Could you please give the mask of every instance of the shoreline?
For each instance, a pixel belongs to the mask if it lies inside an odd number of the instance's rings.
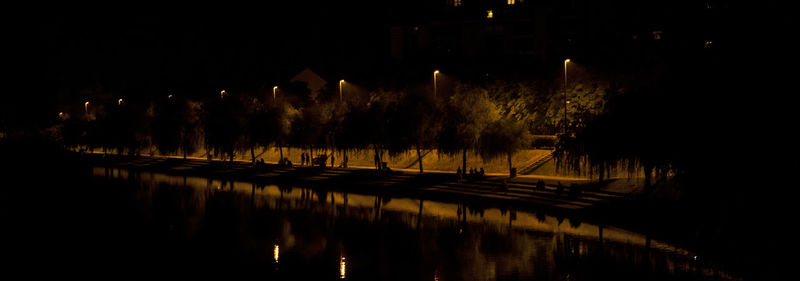
[[[638,193],[623,193],[605,190],[594,182],[584,179],[560,177],[526,175],[509,179],[507,175],[488,174],[482,178],[466,179],[459,182],[455,173],[444,171],[427,172],[423,174],[410,171],[392,169],[389,173],[380,174],[375,170],[362,167],[340,168],[335,169],[304,166],[284,167],[271,163],[267,163],[256,166],[249,162],[225,162],[216,160],[184,159],[180,157],[152,157],[92,154],[86,154],[81,157],[86,157],[93,166],[155,172],[173,175],[198,176],[224,180],[246,181],[258,184],[275,184],[302,185],[311,187],[371,194],[383,194],[407,197],[425,197],[440,200],[466,200],[481,205],[511,206],[546,211],[551,213],[582,217],[592,214],[589,210],[608,205],[614,202],[634,200]],[[507,189],[503,189],[503,181],[507,181]],[[545,186],[537,185],[539,181],[543,182]]]

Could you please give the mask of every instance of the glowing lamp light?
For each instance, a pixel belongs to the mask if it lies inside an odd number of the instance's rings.
[[[345,80],[341,79],[339,82],[339,90],[340,102],[342,102],[342,84],[345,83]]]
[[[274,245],[274,259],[276,263],[278,262],[279,258],[279,245],[275,244],[277,245]]]
[[[118,105],[121,105],[123,103],[123,99],[121,97],[118,101]]]
[[[346,266],[345,257],[341,257],[340,264],[340,279],[344,279],[346,277],[345,273],[346,269],[345,271]]]

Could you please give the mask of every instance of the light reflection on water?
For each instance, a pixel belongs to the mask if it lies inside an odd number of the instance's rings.
[[[697,275],[728,277],[726,273],[701,267],[693,258],[695,254],[634,232],[526,211],[495,208],[483,208],[462,204],[406,198],[398,198],[272,185],[258,185],[247,182],[180,176],[95,167],[95,176],[133,181],[148,187],[137,194],[139,201],[152,202],[158,188],[168,185],[191,188],[191,199],[181,204],[190,206],[194,213],[187,216],[186,236],[202,227],[209,206],[215,206],[222,197],[253,210],[266,210],[274,224],[266,234],[275,241],[270,244],[276,272],[293,270],[292,263],[303,264],[334,251],[339,259],[337,278],[342,279],[370,279],[383,272],[406,274],[412,279],[439,280],[475,280],[518,279],[555,280],[579,277],[582,269],[580,261],[594,262],[598,259],[620,266],[646,267],[650,271],[670,276]],[[410,258],[397,263],[409,263],[407,268],[397,268],[400,264],[392,265],[399,258]],[[249,247],[257,247],[258,243],[251,241]],[[369,233],[373,236],[360,237],[361,233]],[[377,245],[363,245],[372,242]]]

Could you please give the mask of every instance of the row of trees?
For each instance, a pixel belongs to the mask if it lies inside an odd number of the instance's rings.
[[[246,153],[255,161],[255,150],[268,147],[278,147],[283,160],[283,147],[290,147],[313,151],[339,152],[345,155],[349,151],[372,151],[381,162],[386,155],[394,156],[413,150],[421,160],[423,149],[438,149],[439,153],[452,157],[461,156],[464,168],[469,154],[479,155],[486,161],[506,156],[511,170],[511,156],[519,149],[532,147],[532,133],[536,128],[561,126],[557,107],[560,100],[556,95],[551,103],[542,95],[530,95],[531,87],[522,84],[482,85],[458,83],[443,97],[435,98],[425,87],[398,89],[381,89],[369,91],[347,91],[347,97],[340,101],[337,94],[311,92],[299,83],[281,91],[276,98],[256,92],[234,92],[198,100],[171,96],[152,102],[117,102],[93,105],[65,116],[61,126],[61,136],[65,144],[121,153],[138,154],[144,149],[155,148],[162,154],[187,155],[205,149],[209,156],[220,157],[232,160],[235,154]],[[423,162],[418,160],[420,173],[424,171]]]

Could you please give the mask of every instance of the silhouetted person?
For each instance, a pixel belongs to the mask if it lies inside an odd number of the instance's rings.
[[[301,153],[301,165],[305,165],[306,157],[305,158],[305,153]]]
[[[461,176],[462,171],[460,165],[457,169],[457,177],[460,179],[462,175]]]
[[[331,166],[329,167],[334,168],[335,162],[335,157],[333,151],[331,154]]]
[[[480,177],[483,178],[485,176],[485,172],[483,167],[481,167],[480,170]]]
[[[559,195],[562,193],[564,188],[560,181],[559,181],[557,185],[557,187],[556,194]]]
[[[541,179],[540,178],[537,182],[536,187],[537,190],[545,190],[545,184],[543,180]]]

